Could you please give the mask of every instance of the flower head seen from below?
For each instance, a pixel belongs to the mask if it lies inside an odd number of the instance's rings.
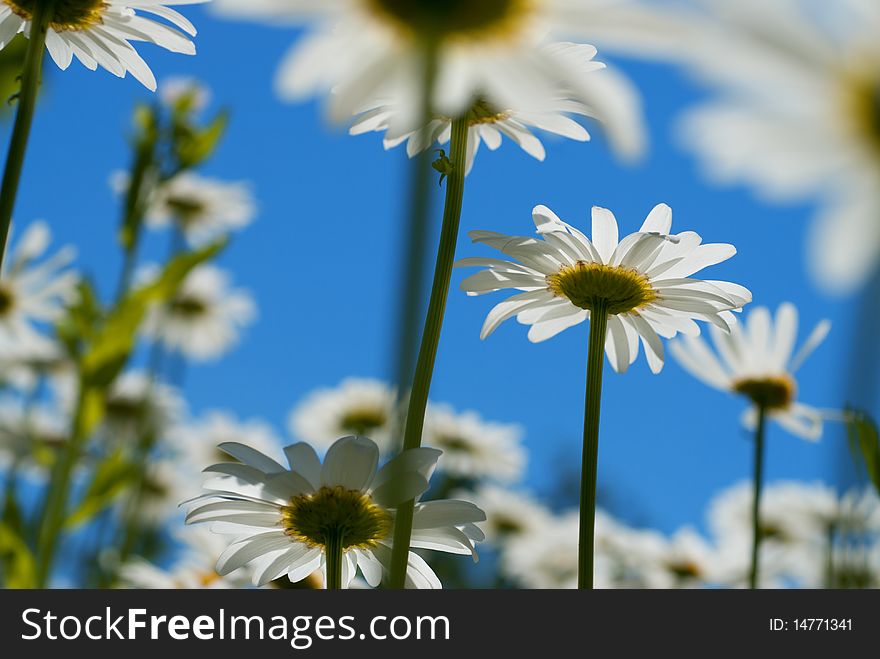
[[[516,425],[485,422],[475,411],[456,413],[449,405],[431,404],[427,409],[422,445],[441,450],[443,454],[438,463],[438,471],[451,478],[470,480],[492,479],[504,482],[510,482],[520,479],[525,468],[526,456],[521,443],[522,428]]]
[[[241,289],[232,289],[229,273],[210,264],[202,264],[191,271],[182,282],[177,292],[168,303],[153,306],[144,321],[143,332],[147,337],[161,342],[170,350],[178,351],[188,358],[197,361],[210,361],[218,359],[238,343],[242,330],[253,322],[257,313],[255,302],[249,293]],[[140,275],[145,279],[151,278],[145,269]]]
[[[67,247],[42,260],[48,249],[51,238],[51,233],[46,223],[41,221],[30,224],[20,237],[10,258],[4,261],[2,275],[0,279],[0,334],[3,342],[21,346],[39,339],[34,323],[53,323],[61,317],[66,306],[75,299],[78,274],[67,267],[75,257],[75,248]]]
[[[790,432],[805,439],[818,440],[822,435],[824,417],[822,411],[798,402],[795,374],[808,357],[824,340],[831,328],[828,320],[818,323],[799,350],[795,351],[798,326],[798,312],[793,304],[785,303],[779,306],[774,320],[766,307],[757,307],[751,310],[744,321],[728,333],[710,329],[715,351],[711,349],[703,338],[687,336],[672,343],[670,349],[677,361],[693,376],[713,388],[738,394],[747,398],[752,404],[744,418],[745,424],[752,429],[756,423],[758,407],[763,407],[767,414]]]
[[[346,378],[337,387],[319,389],[310,393],[289,414],[288,425],[291,435],[297,439],[307,442],[320,452],[324,451],[341,436],[349,434],[369,436],[379,447],[382,454],[391,450],[391,431],[396,400],[395,391],[387,384],[378,380],[363,378]]]
[[[465,279],[460,286],[471,296],[507,289],[520,291],[491,310],[482,328],[481,339],[492,333],[503,321],[515,316],[519,322],[531,326],[527,337],[538,343],[588,319],[593,308],[603,308],[608,314],[606,353],[615,371],[625,372],[638,356],[640,338],[651,370],[659,373],[664,363],[664,349],[660,337],[671,338],[679,332],[694,336],[701,332],[697,320],[706,321],[726,331],[736,322],[733,313],[752,300],[750,291],[731,282],[695,279],[692,275],[704,268],[725,261],[736,253],[734,246],[726,244],[703,244],[700,236],[692,231],[671,235],[672,210],[662,203],[652,210],[639,231],[618,240],[618,224],[612,212],[595,206],[592,213],[592,240],[542,205],[535,208],[532,215],[540,238],[510,236],[488,231],[471,231],[472,240],[495,248],[518,261],[479,257],[460,260],[457,266],[483,266],[487,268]]]
[[[303,0],[222,0],[214,3],[217,10],[229,15],[296,24],[310,24],[311,31],[290,51],[278,72],[276,86],[281,96],[295,100],[313,93],[329,93],[330,112],[336,121],[346,121],[380,99],[395,109],[400,125],[411,131],[417,128],[423,83],[425,52],[433,45],[436,55],[437,78],[431,105],[441,116],[456,117],[465,112],[475,99],[483,97],[494,107],[541,111],[554,103],[562,86],[577,92],[583,70],[578,64],[577,56],[563,47],[547,48],[571,31],[572,6],[568,0],[498,0],[437,2],[389,0],[329,0],[319,3]]]
[[[456,498],[471,501],[486,513],[486,521],[478,526],[485,532],[487,542],[502,546],[519,539],[537,537],[552,519],[551,511],[530,495],[498,486],[490,483],[483,483],[473,491],[461,490],[454,493]]]
[[[248,183],[222,181],[187,172],[179,175],[160,185],[151,199],[146,211],[146,224],[152,228],[161,228],[173,226],[180,230],[190,245],[196,247],[245,227],[251,223],[256,214],[256,205]]]
[[[808,266],[818,282],[832,292],[848,294],[866,282],[880,264],[880,114],[880,54],[876,36],[880,27],[880,3],[855,0],[831,3],[699,0],[690,12],[693,37],[682,43],[678,56],[685,55],[685,63],[712,91],[707,101],[686,112],[680,124],[684,141],[703,161],[710,176],[718,182],[750,185],[763,198],[787,203],[815,200],[818,204],[808,240]]]
[[[155,92],[156,81],[152,71],[130,42],[149,42],[176,53],[195,55],[195,47],[189,37],[196,36],[196,30],[192,23],[169,6],[203,3],[208,0],[67,0],[52,3],[52,12],[46,37],[46,47],[55,63],[64,71],[68,68],[74,56],[87,68],[94,70],[99,66],[121,78],[129,73],[145,86]],[[42,0],[0,0],[0,49],[4,48],[18,33],[30,34],[36,3]],[[168,22],[157,21],[142,14],[151,14]]]
[[[563,88],[539,110],[500,108],[483,98],[478,98],[466,112],[469,127],[466,160],[466,174],[470,173],[482,143],[493,152],[500,147],[505,136],[531,156],[542,162],[546,154],[544,145],[536,134],[536,130],[583,142],[590,140],[590,133],[577,119],[588,117],[599,120],[609,136],[612,148],[619,157],[630,161],[642,154],[644,147],[641,116],[632,90],[628,82],[616,73],[598,69],[592,59],[595,53],[594,47],[576,44],[560,43],[547,47],[553,49],[566,49],[578,56],[583,72],[578,94]],[[389,150],[405,142],[408,156],[412,157],[436,144],[445,145],[451,140],[453,117],[439,117],[418,131],[402,131],[396,108],[390,105],[379,104],[359,114],[350,130],[353,136],[373,131],[385,132],[384,147]]]
[[[416,498],[426,491],[440,452],[424,447],[405,451],[378,470],[379,450],[375,443],[363,437],[347,437],[337,440],[327,452],[323,465],[312,447],[302,442],[285,448],[289,469],[244,444],[225,444],[220,447],[240,462],[211,465],[206,470],[205,494],[191,501],[186,523],[212,522],[214,531],[235,536],[217,562],[217,572],[222,575],[251,563],[254,585],[263,585],[286,574],[291,583],[300,581],[317,570],[328,571],[328,560],[338,551],[341,555],[341,588],[348,587],[359,568],[368,584],[377,587],[388,570],[397,504]],[[484,512],[465,501],[444,500],[416,503],[411,548],[430,549],[477,557],[473,545],[484,537],[474,523],[485,520]],[[406,584],[408,588],[441,588],[441,583],[424,559],[409,551]]]

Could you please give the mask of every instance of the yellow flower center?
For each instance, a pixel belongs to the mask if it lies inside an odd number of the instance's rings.
[[[373,547],[390,533],[392,528],[392,517],[387,511],[375,504],[369,496],[358,490],[349,490],[340,486],[324,487],[312,494],[292,497],[286,506],[282,507],[282,523],[286,534],[293,539],[313,547],[325,548],[332,539],[339,537],[343,551],[353,548],[367,549]]]
[[[69,30],[84,30],[103,23],[102,14],[109,5],[102,0],[54,0],[52,17],[50,23],[50,27],[57,32]],[[1,0],[7,4],[14,13],[26,20],[32,19],[37,0]]]
[[[6,316],[15,306],[15,296],[13,291],[6,286],[0,285],[0,317]]]
[[[762,407],[766,410],[780,410],[785,409],[793,402],[796,392],[796,383],[789,377],[784,375],[761,378],[747,378],[736,381],[733,385],[733,390],[748,397],[758,406]]]
[[[361,436],[369,436],[373,430],[383,427],[387,422],[387,417],[385,412],[379,409],[364,408],[360,409],[353,409],[344,414],[340,422],[341,429],[345,432]]]
[[[615,266],[580,261],[571,266],[565,266],[558,272],[546,278],[549,290],[559,297],[565,297],[573,304],[583,309],[592,310],[598,303],[605,302],[610,315],[622,314],[644,306],[658,299],[658,295],[644,275],[633,269]]]
[[[441,449],[447,454],[451,453],[462,454],[474,454],[473,443],[456,436],[448,435],[446,436],[437,436],[432,440],[432,444]]]
[[[844,104],[844,112],[850,119],[856,138],[867,146],[880,156],[880,82],[872,75],[857,75],[848,80],[844,86],[843,100]]]
[[[206,204],[201,200],[191,197],[175,196],[171,196],[166,199],[165,204],[171,213],[184,225],[189,224],[200,217],[206,211]]]
[[[510,117],[510,113],[499,111],[484,99],[478,98],[467,113],[467,118],[469,126],[473,127],[482,124],[487,124],[498,123],[507,119]]]
[[[693,561],[681,561],[671,563],[667,566],[669,570],[675,578],[681,581],[700,578],[702,574],[702,570]]]
[[[364,0],[368,9],[377,16],[407,33],[423,39],[437,41],[460,39],[479,40],[493,40],[507,38],[520,32],[525,21],[534,9],[535,0]]]
[[[207,306],[204,301],[195,297],[181,296],[169,302],[168,306],[171,313],[175,315],[184,317],[189,319],[203,315],[207,311]]]

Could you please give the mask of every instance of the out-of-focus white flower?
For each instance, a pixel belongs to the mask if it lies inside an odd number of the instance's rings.
[[[7,470],[11,467],[21,470],[30,477],[42,479],[46,477],[58,454],[65,446],[69,438],[70,424],[69,420],[64,414],[53,408],[42,405],[29,405],[19,400],[8,398],[0,401],[0,467]]]
[[[248,226],[256,216],[257,210],[250,184],[243,182],[233,182],[209,178],[190,172],[185,172],[161,184],[150,198],[145,214],[146,225],[154,228],[177,226],[191,246],[196,247]]]
[[[880,48],[876,45],[880,26],[880,3],[861,0],[843,0],[831,3],[796,0],[782,2],[702,0],[693,15],[693,37],[682,44],[687,66],[717,92],[715,96],[683,117],[682,125],[685,142],[702,157],[714,179],[726,182],[745,182],[772,200],[817,200],[820,205],[812,226],[809,264],[818,281],[834,292],[848,292],[866,281],[880,261],[880,116]]]
[[[525,493],[508,489],[492,484],[482,484],[473,491],[459,490],[452,493],[455,498],[473,502],[486,513],[486,521],[478,525],[485,533],[487,542],[503,545],[518,539],[537,537],[552,518],[552,512],[531,496]]]
[[[159,86],[159,94],[162,101],[166,106],[173,108],[184,99],[188,102],[188,108],[195,112],[199,112],[209,105],[212,99],[211,89],[201,80],[188,76],[172,76],[164,79]]]
[[[422,445],[442,450],[443,454],[438,464],[438,471],[454,478],[469,479],[494,479],[505,482],[517,481],[522,476],[526,463],[526,455],[521,443],[522,428],[514,424],[503,424],[484,421],[475,411],[456,413],[450,405],[432,403],[428,406],[424,427]]]
[[[701,337],[687,336],[671,343],[670,349],[677,361],[689,372],[703,382],[714,388],[739,394],[748,398],[752,404],[742,420],[750,429],[756,426],[759,406],[790,432],[808,440],[819,440],[823,429],[823,412],[796,401],[797,387],[795,374],[803,363],[828,334],[831,324],[827,321],[819,322],[799,350],[795,354],[798,324],[797,308],[786,302],[778,308],[774,322],[767,307],[757,307],[751,310],[743,323],[733,326],[728,333],[709,328],[718,357]]]
[[[51,238],[50,229],[44,221],[38,221],[29,225],[16,242],[14,250],[3,262],[3,270],[0,276],[0,336],[4,343],[28,342],[35,341],[36,323],[52,323],[60,318],[66,306],[75,299],[78,276],[73,270],[66,269],[75,257],[76,251],[72,246],[67,246],[47,258],[42,259],[48,249]]]
[[[256,316],[256,305],[250,294],[242,289],[232,289],[229,273],[209,264],[204,264],[196,267],[185,277],[175,295],[167,303],[154,305],[145,317],[142,327],[143,334],[150,339],[159,341],[169,350],[178,351],[188,358],[197,361],[217,360],[239,341],[241,331],[253,322]],[[150,271],[145,269],[138,277],[143,280],[150,280]]]
[[[196,30],[190,21],[168,6],[200,3],[208,0],[78,0],[74,2],[55,3],[46,38],[46,49],[59,68],[66,71],[74,56],[86,67],[93,70],[100,66],[120,78],[129,73],[150,90],[156,90],[156,80],[148,65],[140,56],[130,42],[151,42],[172,52],[195,55],[195,47],[188,37],[196,35]],[[0,0],[0,49],[4,48],[19,32],[30,36],[35,0]],[[165,22],[145,17],[144,13],[163,18]]]
[[[339,437],[348,434],[367,436],[377,443],[382,454],[392,449],[390,432],[394,420],[395,392],[389,385],[377,380],[362,378],[347,378],[334,388],[326,388],[313,391],[289,413],[288,424],[292,436],[310,443],[318,452],[323,452]]]
[[[208,528],[190,527],[174,529],[174,536],[182,545],[182,553],[170,567],[164,568],[142,559],[136,558],[121,566],[119,572],[122,584],[128,588],[149,589],[204,589],[245,588],[250,585],[251,575],[247,567],[243,567],[222,576],[216,572],[215,565],[218,559],[228,544],[225,538],[213,533]]]
[[[229,412],[215,410],[205,413],[200,419],[171,428],[168,433],[168,444],[181,458],[182,471],[188,474],[198,473],[208,465],[223,461],[231,460],[230,456],[217,447],[225,442],[246,443],[262,453],[276,460],[283,460],[282,443],[270,426],[262,420],[252,419],[240,421]]]

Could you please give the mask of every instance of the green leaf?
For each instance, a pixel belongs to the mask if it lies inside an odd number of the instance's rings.
[[[88,279],[82,278],[78,283],[77,288],[78,294],[76,298],[76,303],[69,307],[65,315],[56,326],[56,335],[70,357],[75,358],[79,355],[82,342],[90,340],[97,324],[103,314],[103,310],[99,301],[93,285]]]
[[[850,411],[847,422],[848,439],[851,451],[855,460],[863,466],[868,476],[876,489],[880,494],[880,436],[877,424],[867,413],[856,411]]]
[[[166,302],[173,298],[185,277],[198,265],[212,258],[225,247],[226,241],[222,240],[200,250],[183,254],[170,261],[158,278],[151,283],[131,291],[111,312],[95,335],[90,347],[81,360],[82,378],[87,385],[99,389],[108,387],[124,367],[136,343],[137,334],[144,316],[150,305]]]
[[[4,522],[0,522],[0,557],[4,570],[4,584],[6,588],[34,588],[36,584],[36,563],[35,558],[22,537],[9,525]]]
[[[129,484],[136,481],[140,469],[138,465],[132,463],[126,458],[121,450],[117,450],[100,463],[85,493],[76,508],[66,520],[66,527],[76,527],[86,522],[116,501],[121,494],[125,491]]]
[[[178,163],[178,169],[183,170],[195,167],[207,160],[215,151],[228,126],[229,114],[225,111],[218,114],[216,118],[205,128],[200,130],[184,124],[176,125],[173,132],[173,143],[174,153]]]

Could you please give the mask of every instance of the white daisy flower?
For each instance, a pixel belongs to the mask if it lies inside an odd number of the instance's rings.
[[[129,73],[145,86],[155,92],[156,80],[149,67],[130,43],[143,41],[153,43],[175,53],[195,55],[195,47],[188,37],[197,35],[192,23],[168,6],[197,4],[208,0],[67,0],[53,3],[53,11],[46,38],[46,47],[55,63],[64,71],[68,68],[74,56],[87,68],[95,70],[98,65],[120,78]],[[0,49],[4,48],[18,33],[30,36],[35,0],[0,0]],[[144,17],[144,13],[161,18],[167,23]]]
[[[740,325],[733,326],[728,334],[709,328],[716,351],[711,350],[701,337],[687,336],[671,344],[670,350],[682,367],[704,383],[717,389],[743,395],[752,402],[743,419],[748,428],[755,429],[759,406],[790,432],[805,439],[818,441],[823,431],[823,412],[796,401],[797,387],[795,373],[831,330],[828,320],[818,323],[800,349],[795,353],[798,324],[798,311],[791,303],[783,303],[778,309],[774,320],[766,307],[755,307]]]
[[[676,531],[669,539],[656,534],[659,540],[656,551],[643,558],[645,566],[644,573],[646,587],[663,589],[680,588],[702,588],[714,582],[719,570],[719,554],[694,528],[686,527]]]
[[[683,42],[680,54],[687,55],[686,64],[717,93],[681,118],[685,143],[702,158],[714,179],[729,183],[747,183],[770,200],[789,201],[816,200],[820,204],[811,231],[809,264],[819,282],[832,291],[845,293],[864,283],[880,262],[880,117],[880,49],[876,38],[880,27],[880,3],[856,0],[823,3],[799,0],[785,2],[702,0],[699,12],[693,12],[693,37]]]
[[[472,502],[486,513],[486,521],[478,525],[485,533],[487,541],[503,546],[516,539],[538,536],[552,518],[552,512],[530,495],[491,484],[482,484],[473,491],[460,490],[453,493],[456,498]]]
[[[74,260],[76,252],[73,247],[67,246],[47,258],[40,260],[47,252],[51,238],[51,231],[45,222],[38,221],[28,226],[19,239],[11,256],[3,261],[3,270],[0,277],[0,340],[5,343],[34,342],[37,331],[34,325],[38,323],[51,324],[60,319],[67,305],[75,300],[78,274],[65,268]]]
[[[105,404],[105,416],[99,432],[111,440],[126,443],[137,439],[144,434],[160,436],[181,419],[186,411],[186,403],[177,389],[166,384],[156,381],[145,373],[138,371],[129,371],[118,377],[110,387]],[[65,384],[59,394],[68,404],[68,410],[72,405],[76,392],[74,387]]]
[[[208,178],[189,172],[185,172],[161,184],[152,196],[148,204],[145,215],[146,224],[153,228],[164,228],[175,224],[180,229],[190,245],[196,247],[250,225],[256,214],[256,206],[249,184],[242,182],[231,182]]]
[[[605,71],[597,71],[592,59],[595,52],[592,47],[575,44],[554,44],[552,48],[565,48],[582,55],[584,74],[579,95],[563,89],[539,110],[500,109],[484,99],[478,99],[467,111],[469,129],[466,158],[466,174],[470,173],[481,144],[493,151],[500,148],[504,135],[537,160],[543,161],[546,155],[544,145],[534,133],[535,129],[582,142],[590,140],[590,134],[576,119],[583,117],[598,118],[607,129],[612,146],[620,157],[631,159],[642,154],[644,139],[641,133],[641,118],[638,112],[617,110],[635,105],[632,91],[619,75]],[[384,147],[389,150],[405,142],[408,156],[412,157],[436,144],[444,145],[451,141],[453,118],[439,117],[418,131],[401,131],[396,108],[391,105],[379,103],[359,114],[350,130],[352,136],[373,131],[385,132]]]
[[[270,426],[262,420],[254,419],[240,421],[232,414],[224,411],[214,410],[206,413],[198,420],[171,428],[168,433],[168,443],[178,454],[182,461],[185,473],[198,473],[208,464],[231,460],[230,456],[218,448],[218,445],[228,442],[246,443],[273,459],[283,459],[282,443]]]
[[[66,445],[69,438],[70,422],[66,415],[53,408],[42,405],[28,405],[19,400],[5,399],[0,402],[0,467],[7,469],[13,466],[23,470],[31,478],[40,479],[47,476],[58,455]]]
[[[396,401],[395,391],[387,384],[377,380],[362,378],[347,378],[334,388],[325,388],[314,391],[301,401],[289,414],[288,425],[291,435],[310,444],[320,452],[324,452],[339,437],[348,434],[368,436],[376,442],[383,454],[391,450],[391,429]]]
[[[238,343],[241,331],[253,322],[256,316],[256,305],[250,294],[242,289],[231,289],[230,274],[210,264],[202,264],[193,269],[184,279],[174,297],[167,303],[153,306],[146,315],[142,327],[142,333],[150,339],[161,342],[169,350],[178,351],[193,361],[207,361],[216,360]],[[151,277],[147,269],[138,277],[147,280]]]
[[[823,544],[827,531],[819,516],[812,514],[802,500],[806,489],[812,489],[810,500],[824,499],[823,507],[833,507],[834,495],[828,488],[805,488],[799,485],[783,484],[769,484],[761,496],[759,518],[761,585],[767,587],[790,581],[801,582],[805,575],[815,574],[825,557],[817,545]],[[722,492],[709,504],[708,520],[716,545],[723,556],[724,569],[719,571],[717,582],[740,588],[747,582],[750,565],[749,549],[753,540],[752,524],[753,484],[742,482]]]
[[[125,587],[143,589],[210,589],[245,588],[250,585],[251,576],[247,568],[240,568],[224,576],[219,575],[215,569],[215,564],[227,545],[226,539],[203,527],[185,527],[173,530],[173,535],[183,545],[181,554],[169,567],[161,567],[148,561],[138,558],[133,559],[121,566],[119,570],[120,580]]]
[[[210,103],[212,99],[211,89],[202,81],[196,78],[188,76],[171,76],[163,80],[159,87],[159,95],[162,102],[166,107],[175,108],[185,98],[189,108],[194,112],[199,112],[205,109]]]
[[[507,289],[522,291],[492,309],[483,325],[481,339],[492,333],[503,321],[514,316],[523,324],[531,325],[528,336],[532,342],[544,341],[573,325],[586,321],[596,303],[606,306],[608,315],[606,353],[615,371],[624,372],[637,359],[640,338],[650,367],[655,374],[663,368],[664,352],[660,337],[670,338],[679,332],[695,336],[701,332],[695,320],[707,321],[727,331],[736,322],[730,310],[738,310],[752,299],[749,290],[729,282],[694,279],[692,275],[708,266],[725,261],[736,253],[734,246],[726,244],[701,244],[702,238],[692,231],[669,236],[673,211],[663,203],[652,210],[639,231],[618,241],[618,224],[611,211],[594,206],[592,214],[592,240],[542,205],[534,208],[533,217],[540,239],[505,235],[487,231],[471,231],[472,241],[495,247],[520,262],[483,258],[465,258],[457,266],[484,266],[488,268],[464,280],[460,287],[472,296]]]
[[[263,585],[285,574],[294,583],[320,568],[328,578],[328,554],[340,553],[340,587],[347,588],[359,567],[369,585],[378,586],[389,567],[396,505],[424,494],[441,452],[425,448],[411,449],[399,455],[378,471],[379,449],[373,441],[360,437],[344,437],[330,447],[322,465],[312,446],[302,443],[285,447],[289,469],[251,448],[241,444],[225,444],[220,447],[241,462],[211,465],[205,472],[222,475],[205,483],[206,493],[195,500],[187,515],[187,523],[213,522],[215,532],[226,532],[237,536],[217,562],[217,573],[224,574],[253,562],[255,585]],[[474,543],[484,536],[474,524],[486,518],[475,505],[462,501],[446,500],[416,503],[411,548],[428,549],[475,556]],[[440,582],[423,558],[411,551],[408,558],[406,582],[407,588],[441,588]]]
[[[31,392],[46,378],[70,372],[75,368],[57,342],[37,332],[29,332],[13,337],[6,333],[0,333],[0,383],[11,386],[23,392]]]
[[[422,445],[442,450],[443,454],[438,464],[438,471],[454,478],[467,479],[494,479],[505,482],[517,481],[522,476],[526,463],[526,455],[521,443],[522,428],[514,424],[503,424],[484,421],[475,411],[457,413],[448,405],[431,403],[427,410],[423,435]]]
[[[314,23],[314,29],[285,59],[277,76],[276,88],[283,97],[296,99],[315,92],[334,91],[330,98],[331,113],[338,120],[344,120],[377,99],[386,99],[398,112],[403,125],[412,129],[418,114],[422,72],[419,65],[429,40],[437,44],[438,76],[432,105],[439,115],[453,117],[464,113],[477,97],[484,97],[495,107],[537,110],[556,97],[560,84],[577,91],[582,70],[566,48],[554,49],[545,47],[555,36],[571,31],[571,14],[583,15],[591,9],[573,5],[569,0],[471,2],[459,1],[452,4],[402,2],[398,0],[328,0],[318,3],[311,0],[219,0],[215,8],[230,15],[293,23]]]

